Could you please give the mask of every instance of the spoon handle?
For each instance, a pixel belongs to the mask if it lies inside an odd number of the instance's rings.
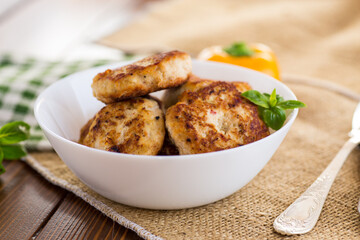
[[[360,140],[353,137],[348,140],[327,167],[310,187],[283,212],[276,218],[273,225],[275,230],[280,233],[286,235],[301,234],[309,232],[315,225],[320,215],[324,203],[333,182],[337,174],[350,152],[356,147]]]

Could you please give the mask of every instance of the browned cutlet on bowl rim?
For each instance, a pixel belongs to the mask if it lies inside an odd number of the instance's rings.
[[[96,75],[93,79],[92,87],[94,96],[99,100],[107,104],[134,97],[144,96],[144,95],[163,89],[176,87],[186,82],[192,70],[191,58],[187,53],[179,51],[171,51],[150,56],[139,61],[133,63],[113,70],[109,69]]]

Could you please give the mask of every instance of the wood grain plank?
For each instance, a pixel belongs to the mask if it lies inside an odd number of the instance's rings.
[[[7,185],[15,178],[17,173],[21,171],[24,167],[24,164],[17,164],[16,161],[4,161],[3,163],[6,170],[6,174],[1,175],[0,180],[0,191]]]
[[[5,165],[6,173],[0,176],[1,181],[0,200],[0,239],[27,239],[32,237],[35,232],[45,224],[59,204],[65,197],[66,191],[51,184],[44,179],[37,173],[23,162],[21,161],[17,161],[9,162],[5,161]]]
[[[135,240],[142,239],[134,232],[125,228],[104,215],[80,198],[71,193],[68,193],[64,200],[46,225],[37,236],[36,239],[40,240],[41,239],[116,239],[123,240],[127,239]]]

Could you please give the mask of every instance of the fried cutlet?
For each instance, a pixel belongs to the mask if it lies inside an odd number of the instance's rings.
[[[261,139],[269,135],[269,131],[266,125],[259,117],[257,106],[242,97],[237,85],[229,82],[214,81],[209,84],[204,84],[203,86],[192,91],[184,91],[179,97],[179,102],[167,109],[166,116],[166,126],[172,140],[178,148],[180,154],[191,154],[211,152],[232,148],[253,142]]]
[[[162,99],[164,108],[166,109],[179,101],[179,96],[180,96],[185,92],[189,91],[191,92],[195,92],[200,89],[210,85],[216,81],[212,80],[199,78],[198,76],[192,74],[187,82],[181,86],[176,88],[169,89],[165,91]],[[251,89],[250,85],[248,83],[244,82],[232,82],[235,86],[239,92],[244,92]]]
[[[79,143],[91,147],[114,152],[145,155],[156,155],[162,147],[164,139],[165,133],[164,116],[158,104],[155,100],[140,97],[109,104],[104,107],[91,119],[84,126],[81,130]]]
[[[192,70],[191,59],[187,53],[178,51],[171,51],[150,56],[141,60],[114,70],[109,69],[104,72],[98,74],[94,77],[92,85],[93,95],[99,100],[107,104],[134,97],[142,96],[159,90],[178,86],[186,82]]]

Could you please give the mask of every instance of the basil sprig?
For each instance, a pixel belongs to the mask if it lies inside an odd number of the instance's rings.
[[[304,103],[294,100],[285,100],[280,96],[276,94],[276,89],[274,89],[271,94],[266,93],[262,94],[255,90],[250,90],[243,93],[242,92],[242,96],[258,106],[259,114],[260,116],[267,126],[275,130],[280,129],[283,125],[286,119],[286,114],[285,109],[292,109],[306,107]]]
[[[27,123],[20,121],[14,121],[16,122],[11,122],[4,125],[0,130],[0,174],[4,173],[5,171],[4,167],[2,163],[3,159],[12,160],[18,159],[26,155],[26,151],[23,146],[18,143],[29,138],[30,134],[30,127]]]
[[[254,52],[245,42],[237,42],[235,43],[234,43],[228,47],[225,47],[223,50],[227,53],[232,56],[238,57],[245,56],[251,56],[255,53]]]

